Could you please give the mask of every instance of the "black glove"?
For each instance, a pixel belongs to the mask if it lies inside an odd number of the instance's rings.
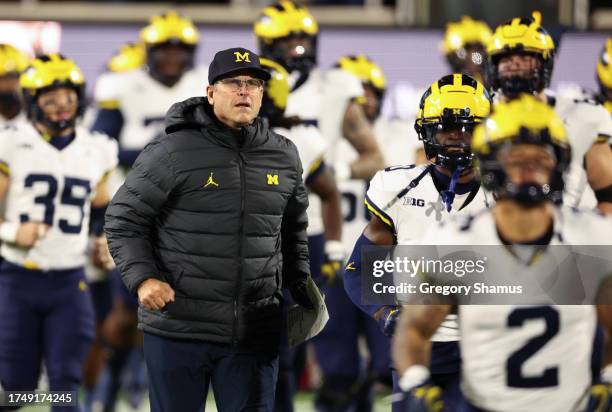
[[[288,288],[293,299],[297,304],[307,309],[315,309],[315,304],[316,303],[312,302],[307,290],[307,285],[308,281],[306,279],[302,279],[292,283]]]

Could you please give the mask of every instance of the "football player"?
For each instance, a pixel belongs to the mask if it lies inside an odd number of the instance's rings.
[[[597,64],[597,80],[599,88],[599,92],[597,97],[599,102],[606,108],[612,116],[612,38],[608,38],[600,54]]]
[[[278,62],[290,73],[290,82],[291,90],[286,111],[287,115],[297,115],[306,121],[317,124],[329,146],[328,160],[334,168],[337,179],[341,181],[349,178],[368,179],[384,166],[384,161],[362,107],[355,99],[364,95],[359,80],[337,69],[322,71],[317,66],[318,24],[307,9],[289,0],[282,0],[276,4],[264,8],[254,27],[261,55]],[[341,138],[347,138],[359,154],[359,158],[351,164],[334,163],[337,147],[337,141]]]
[[[0,44],[0,127],[4,127],[5,125],[18,123],[26,120],[25,114],[22,110],[19,82],[19,76],[23,70],[27,67],[28,59],[22,52],[10,45],[6,44]]]
[[[397,307],[378,305],[363,305],[361,298],[361,252],[363,247],[373,245],[418,244],[433,226],[446,219],[452,214],[464,215],[472,211],[488,207],[490,200],[480,186],[473,166],[470,145],[473,128],[489,115],[491,105],[489,96],[483,85],[467,75],[455,74],[445,76],[432,84],[422,96],[418,116],[415,125],[419,138],[423,143],[428,164],[419,166],[413,165],[390,167],[378,173],[371,182],[366,197],[366,205],[372,214],[372,218],[357,241],[345,269],[344,286],[353,303],[377,321],[381,330],[388,336],[392,335],[399,312]],[[452,315],[433,337],[432,372],[433,379],[444,387],[457,386],[460,360],[457,341],[458,337],[457,326]],[[396,403],[393,410],[400,410],[401,406]]]
[[[200,90],[207,82],[207,69],[202,67],[194,68],[194,57],[199,38],[198,30],[189,20],[180,16],[176,12],[170,11],[162,15],[152,17],[150,24],[143,28],[140,34],[140,40],[144,45],[146,53],[146,65],[137,69],[105,76],[96,85],[94,96],[99,110],[92,129],[103,132],[118,140],[120,147],[120,165],[124,169],[131,166],[143,147],[152,139],[163,131],[163,122],[165,114],[170,105],[192,96],[195,90]],[[116,186],[120,185],[122,181],[117,181]]]
[[[609,114],[601,105],[589,100],[572,100],[561,96],[549,97],[544,94],[544,89],[549,86],[554,63],[555,46],[551,37],[541,25],[541,15],[534,11],[532,18],[515,18],[497,27],[488,47],[490,59],[489,70],[489,79],[493,90],[498,93],[501,101],[507,101],[516,97],[521,93],[529,93],[550,104],[566,124],[567,131],[573,152],[573,159],[566,182],[566,192],[562,201],[568,206],[595,207],[593,195],[582,197],[588,192],[593,192],[598,207],[605,212],[612,212],[612,152],[607,142],[612,134],[612,120]],[[587,201],[590,196],[593,200],[592,205]]]
[[[260,115],[267,118],[276,132],[291,139],[296,145],[301,158],[304,174],[303,179],[308,189],[320,199],[325,241],[340,244],[342,232],[342,221],[341,200],[339,192],[331,170],[327,167],[324,159],[326,147],[326,143],[316,126],[311,124],[305,124],[298,116],[286,117],[285,112],[289,90],[288,72],[279,64],[266,58],[260,58],[261,66],[270,72],[271,78],[266,84]],[[291,412],[293,408],[293,396],[298,377],[293,370],[296,357],[296,351],[304,351],[303,346],[295,350],[287,347],[286,341],[281,349],[279,365],[279,376],[276,393],[275,410],[285,412]],[[343,254],[326,263],[322,270],[326,275],[326,280],[331,283],[339,281],[335,276],[342,266],[344,256]],[[323,262],[312,259],[311,264],[320,266]],[[290,300],[290,296],[286,294],[285,299]]]
[[[453,72],[467,74],[488,86],[486,72],[488,55],[487,54],[487,46],[492,36],[492,32],[489,26],[483,21],[474,20],[468,16],[463,16],[458,22],[449,22],[446,27],[442,44],[442,50],[450,67]]]
[[[426,162],[422,146],[418,140],[412,123],[398,119],[390,119],[380,115],[386,91],[386,81],[383,71],[376,63],[366,56],[362,55],[350,55],[341,57],[337,62],[336,66],[349,73],[361,80],[364,91],[364,98],[356,100],[362,103],[365,114],[372,126],[379,146],[383,152],[386,166],[412,164],[422,164]],[[340,152],[346,157],[356,158],[355,151],[342,140],[343,148]],[[406,146],[414,143],[414,147]]]
[[[107,68],[109,72],[116,73],[127,72],[141,68],[146,62],[146,51],[144,45],[140,42],[129,42],[122,45],[117,53],[111,57],[107,63]]]
[[[585,245],[610,244],[609,234],[612,229],[612,219],[599,214],[558,206],[564,184],[563,176],[571,163],[571,149],[562,120],[550,106],[529,95],[523,95],[515,100],[497,105],[491,117],[473,133],[472,148],[478,158],[483,185],[495,194],[497,201],[492,208],[455,221],[447,222],[430,233],[422,243],[429,245],[504,245],[510,250],[517,245]],[[544,296],[541,301],[532,300],[529,305],[458,305],[462,357],[461,388],[469,406],[459,402],[447,405],[453,410],[538,411],[564,411],[585,410],[592,381],[591,361],[596,330],[596,310],[590,305],[551,305],[550,297]],[[431,338],[447,316],[454,311],[452,305],[409,305],[402,313],[394,343],[394,359],[401,376],[400,385],[404,391],[412,391],[414,404],[419,404],[423,410],[442,410],[438,389],[428,381],[431,371],[428,365]],[[542,273],[542,262],[547,262],[552,250],[540,248],[529,260],[526,253],[509,253],[499,259],[510,268],[516,267],[517,277],[525,273],[532,278]],[[609,315],[609,305],[599,308]]]
[[[4,260],[0,268],[0,380],[3,389],[30,391],[36,388],[43,360],[48,377],[50,390],[77,390],[82,378],[83,364],[94,334],[94,312],[84,272],[89,225],[102,229],[105,209],[110,199],[106,177],[117,165],[117,143],[104,135],[89,132],[75,125],[85,107],[85,83],[82,73],[73,61],[58,54],[38,56],[20,76],[24,105],[29,122],[8,126],[0,135],[0,196],[6,209],[5,220],[0,223],[1,254]],[[102,253],[106,242],[100,242]],[[98,252],[96,256],[109,255]]]

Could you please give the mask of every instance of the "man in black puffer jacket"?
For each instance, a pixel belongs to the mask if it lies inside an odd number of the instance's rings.
[[[173,105],[167,113],[166,135],[154,140],[144,149],[107,211],[105,228],[111,253],[129,290],[139,296],[139,326],[145,333],[144,349],[150,380],[150,398],[153,411],[201,411],[211,379],[218,408],[223,411],[272,411],[277,369],[278,345],[282,328],[281,287],[288,288],[296,302],[306,307],[315,307],[305,289],[310,274],[306,232],[307,193],[301,179],[302,169],[296,147],[287,139],[271,131],[258,115],[263,93],[263,83],[270,75],[259,66],[259,56],[245,49],[237,48],[218,52],[210,66],[207,97],[196,97]]]

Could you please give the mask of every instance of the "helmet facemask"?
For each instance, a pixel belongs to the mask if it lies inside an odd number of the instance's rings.
[[[12,73],[0,77],[0,113],[5,117],[10,119],[16,116],[21,110],[22,106],[22,102],[19,85],[19,73]]]
[[[295,33],[288,36],[272,40],[266,40],[260,39],[260,48],[262,55],[281,64],[290,73],[297,71],[301,73],[306,74],[317,65],[317,36],[304,33]]]
[[[470,169],[472,166],[473,155],[471,151],[470,143],[472,132],[480,118],[469,116],[469,108],[463,109],[451,109],[445,108],[441,117],[434,119],[421,119],[415,124],[415,128],[418,134],[419,140],[423,141],[426,157],[437,165],[445,168],[453,174],[458,168],[465,169]]]
[[[546,143],[546,131],[542,131],[542,140],[538,141],[523,127],[520,132],[521,136],[514,142],[507,141],[494,147],[489,155],[479,157],[479,165],[483,187],[493,191],[496,197],[501,200],[506,199],[515,201],[520,204],[527,207],[540,205],[548,200],[556,204],[561,204],[564,185],[563,176],[569,164],[570,152]]]
[[[545,59],[540,55],[536,53],[513,50],[507,53],[498,54],[490,58],[489,73],[489,77],[493,90],[500,90],[502,95],[513,98],[521,93],[537,94],[549,86],[552,74],[553,62],[552,57]],[[502,58],[514,55],[523,55],[535,57],[535,62],[534,67],[527,72],[506,76],[502,76],[499,70],[499,65]]]
[[[147,64],[149,73],[154,79],[168,87],[172,87],[181,79],[184,74],[194,66],[195,46],[173,41],[149,46],[147,48]]]
[[[77,121],[83,114],[85,109],[84,94],[84,87],[72,85],[67,83],[58,83],[42,89],[41,89],[34,95],[25,95],[25,99],[28,107],[28,116],[33,122],[43,124],[49,131],[50,135],[58,135],[64,132],[68,129],[74,129]],[[76,94],[77,104],[75,115],[68,119],[56,120],[51,120],[45,113],[43,109],[39,104],[39,98],[46,93],[63,88],[74,90]]]
[[[446,58],[454,73],[462,73],[473,77],[477,80],[486,85],[487,69],[487,65],[488,57],[485,46],[479,43],[469,43],[464,46],[447,54]]]

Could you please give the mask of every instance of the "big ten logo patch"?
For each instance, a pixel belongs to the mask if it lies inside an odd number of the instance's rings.
[[[403,205],[405,206],[409,206],[424,207],[425,203],[424,199],[421,199],[408,196],[404,196],[403,201]]]

